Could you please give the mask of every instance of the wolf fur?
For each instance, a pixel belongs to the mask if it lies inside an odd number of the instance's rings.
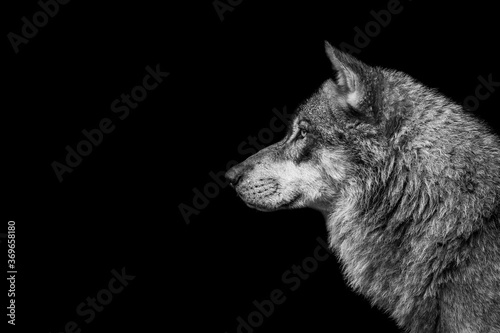
[[[410,332],[500,332],[500,140],[486,125],[463,110],[461,106],[401,72],[367,65],[326,43],[326,52],[337,75],[324,82],[317,92],[298,108],[287,135],[283,140],[262,150],[228,171],[226,175],[242,199],[251,207],[266,211],[289,208],[311,207],[322,211],[326,219],[330,244],[340,260],[350,286],[371,300],[373,304],[387,312],[401,327]]]

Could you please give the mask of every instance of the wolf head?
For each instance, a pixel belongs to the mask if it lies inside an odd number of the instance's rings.
[[[325,81],[316,93],[298,108],[289,127],[287,135],[283,140],[260,151],[228,171],[225,175],[248,206],[265,211],[289,208],[311,207],[323,210],[328,209],[346,182],[359,171],[358,164],[373,163],[373,156],[364,156],[363,150],[359,149],[361,145],[369,145],[375,150],[379,149],[380,143],[373,138],[386,135],[380,107],[381,102],[380,87],[383,75],[379,69],[371,67],[336,49],[326,42],[326,53],[337,75]]]
[[[498,157],[498,139],[481,123],[465,112],[460,106],[433,89],[425,86],[402,72],[367,65],[351,56],[336,49],[326,42],[326,53],[336,74],[326,80],[316,92],[296,110],[285,139],[260,151],[228,171],[226,176],[244,202],[251,207],[265,211],[289,208],[312,207],[329,214],[338,208],[336,204],[343,206],[355,202],[360,210],[365,212],[378,207],[384,199],[386,214],[402,202],[399,193],[405,186],[408,198],[422,198],[422,202],[411,203],[425,205],[427,198],[440,203],[445,198],[460,197],[462,189],[473,186],[485,199],[496,188],[489,183],[470,182],[470,175],[478,173],[480,169],[495,179],[493,168],[486,168],[484,163],[473,164],[475,151],[482,149]]]

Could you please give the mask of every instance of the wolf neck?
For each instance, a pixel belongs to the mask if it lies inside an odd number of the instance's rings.
[[[443,280],[453,279],[454,272],[467,262],[469,256],[467,242],[481,236],[482,231],[499,205],[500,199],[500,155],[497,138],[491,135],[477,122],[457,110],[457,106],[431,95],[428,101],[439,102],[440,109],[424,110],[412,110],[416,115],[411,125],[403,126],[399,138],[404,144],[388,154],[385,164],[374,168],[367,177],[353,180],[347,189],[343,190],[327,220],[331,245],[343,263],[344,272],[351,286],[375,301],[377,305],[389,311],[396,318],[409,318],[417,308],[436,306],[440,287]],[[492,156],[496,156],[495,162],[487,164],[478,160],[474,153],[487,148]],[[446,256],[447,249],[458,245],[461,250]],[[420,133],[409,139],[404,133]],[[425,102],[412,105],[421,105],[425,108]],[[477,177],[482,174],[483,181]]]

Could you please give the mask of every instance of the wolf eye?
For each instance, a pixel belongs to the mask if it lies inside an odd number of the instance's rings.
[[[302,119],[298,124],[298,134],[296,135],[296,139],[304,139],[308,136],[309,132],[309,121]]]

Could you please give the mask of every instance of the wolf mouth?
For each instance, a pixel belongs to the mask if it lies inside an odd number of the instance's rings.
[[[298,193],[290,200],[286,202],[275,207],[270,207],[262,204],[256,203],[251,203],[244,200],[245,204],[250,208],[260,210],[258,211],[268,212],[280,209],[286,209],[291,208],[300,198],[301,200],[302,194]]]
[[[301,200],[302,195],[301,193],[297,193],[291,200],[285,203],[280,205],[278,208],[279,209],[285,209],[289,208],[295,204],[300,198]]]

